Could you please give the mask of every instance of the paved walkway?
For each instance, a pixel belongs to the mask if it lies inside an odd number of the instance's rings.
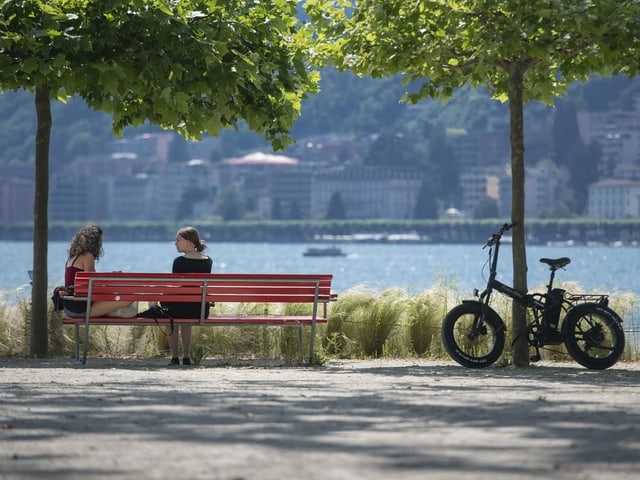
[[[166,368],[164,359],[130,360],[90,360],[81,368],[69,360],[0,359],[0,479],[79,480],[108,479],[304,480],[505,479],[633,479],[640,473],[640,364],[620,364],[607,371],[589,371],[572,364],[545,364],[526,369],[492,367],[484,370],[469,370],[452,363],[422,361],[333,361],[320,368],[242,365],[195,368]]]

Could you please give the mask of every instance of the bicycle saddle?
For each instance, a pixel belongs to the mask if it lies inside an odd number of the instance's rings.
[[[571,261],[570,258],[566,257],[560,257],[562,258],[555,259],[545,258],[541,258],[539,261],[542,263],[549,265],[550,268],[555,270],[556,269],[563,268],[568,265]]]

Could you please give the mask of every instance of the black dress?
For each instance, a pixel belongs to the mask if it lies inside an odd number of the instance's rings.
[[[172,269],[172,273],[211,273],[212,267],[212,260],[209,256],[201,259],[194,259],[183,256],[175,257]],[[170,303],[163,303],[163,307],[168,309],[173,318],[200,318],[201,303],[183,302],[172,302]],[[209,311],[210,305],[207,303],[205,311],[205,316],[209,316]]]

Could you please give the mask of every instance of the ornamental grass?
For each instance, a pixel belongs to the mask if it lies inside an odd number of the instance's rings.
[[[340,293],[337,301],[328,305],[328,324],[316,326],[315,365],[332,358],[415,358],[448,359],[440,339],[440,324],[447,312],[464,298],[456,288],[443,282],[413,294],[396,287],[379,292],[367,286],[357,286]],[[310,328],[304,327],[301,351],[297,327],[221,326],[217,327],[194,327],[191,355],[196,365],[208,359],[219,361],[231,360],[276,359],[287,364],[297,364],[308,355]],[[150,326],[136,327],[91,326],[88,356],[120,358],[133,357],[144,358],[165,357],[169,354],[165,327]],[[0,356],[27,356],[29,348],[30,301],[20,292],[0,292]],[[626,348],[621,361],[640,361],[640,295],[630,292],[615,292],[610,295],[610,306],[622,317],[626,338]],[[62,326],[56,314],[49,312],[49,356],[74,358],[74,326]],[[239,305],[219,304],[214,309],[230,314],[267,313],[311,315],[311,305],[243,304]],[[511,301],[496,293],[492,306],[507,324],[506,348],[500,363],[508,363],[511,355]],[[571,360],[561,345],[541,349],[543,360]],[[563,288],[577,293],[579,287],[573,284],[562,284]]]

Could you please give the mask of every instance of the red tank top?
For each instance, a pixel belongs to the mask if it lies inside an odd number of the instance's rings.
[[[85,271],[82,269],[80,269],[74,266],[76,260],[77,260],[78,256],[75,257],[71,265],[65,267],[65,284],[66,286],[70,286],[75,284],[75,279],[76,273],[80,271]]]

